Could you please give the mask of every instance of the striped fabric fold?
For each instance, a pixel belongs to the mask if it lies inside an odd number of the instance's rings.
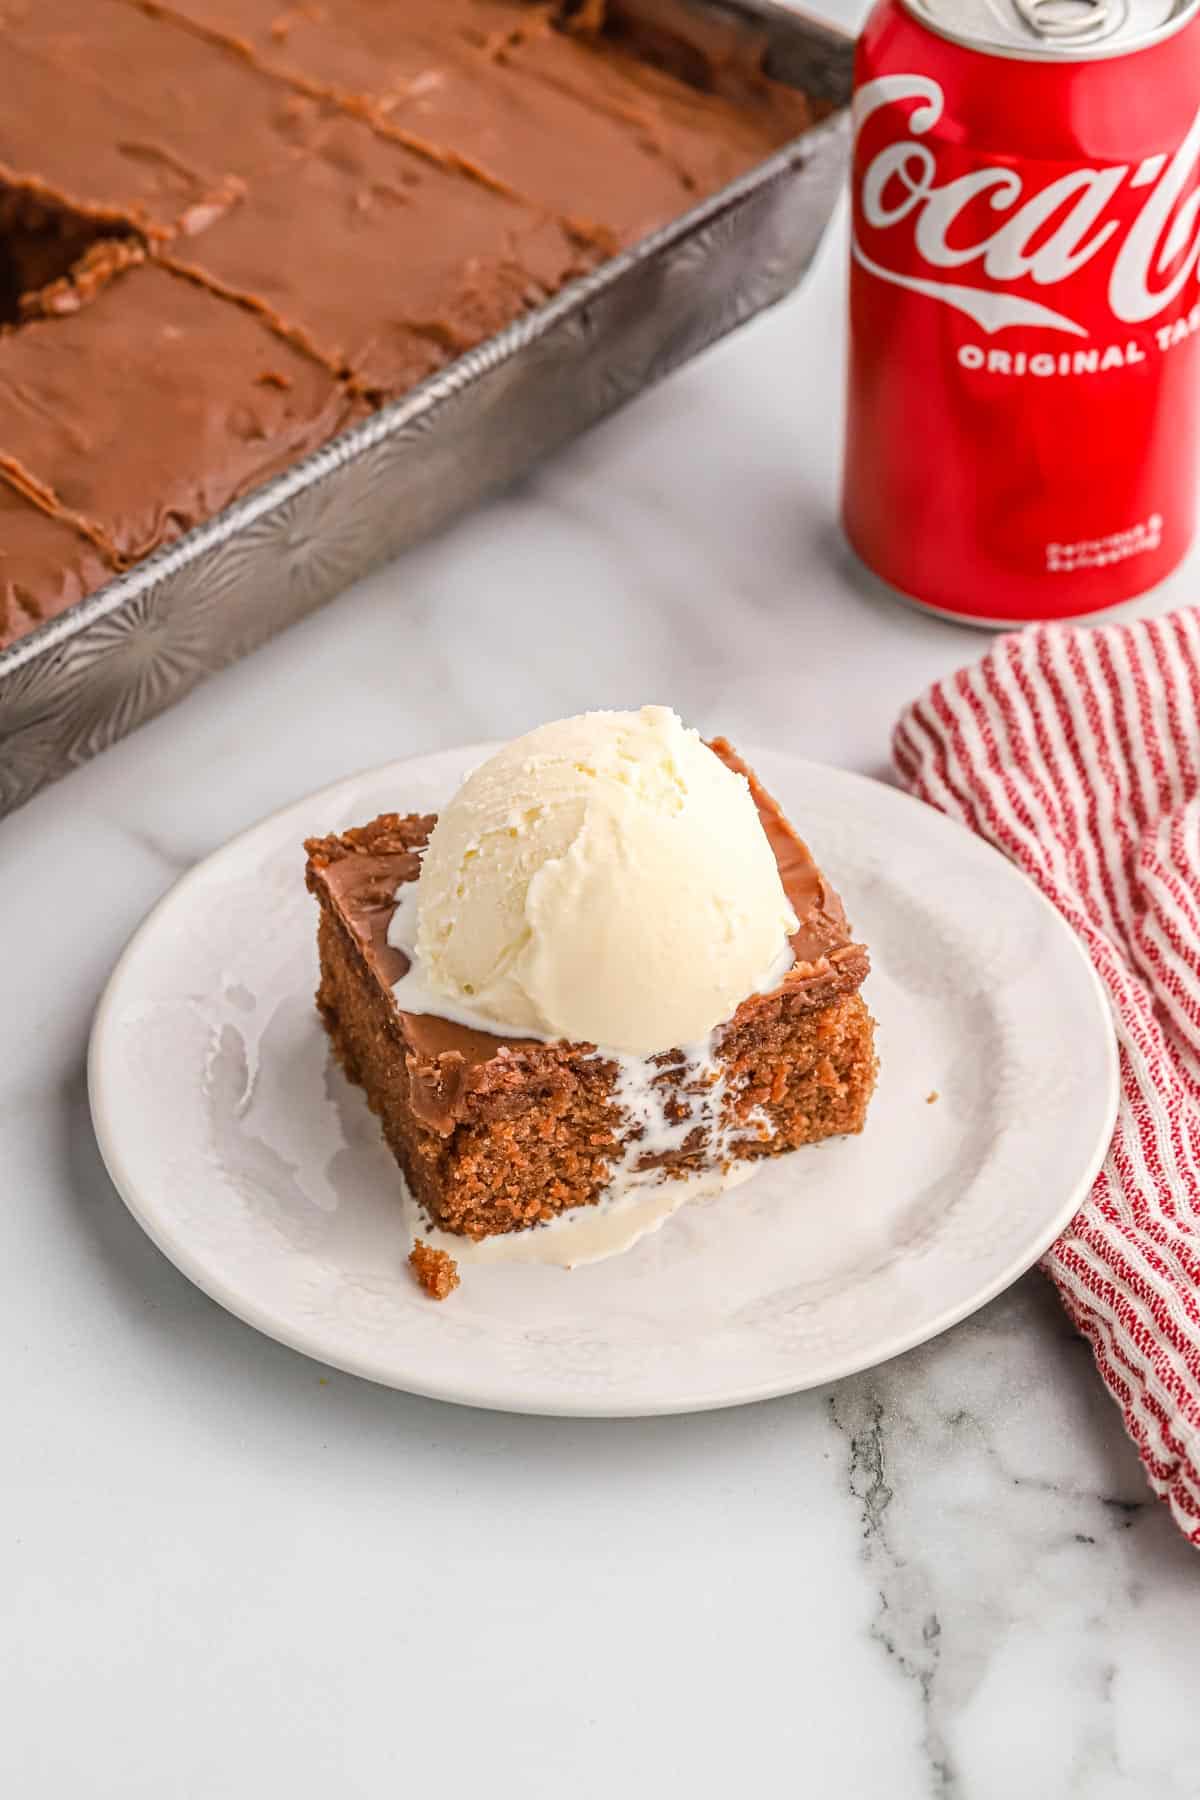
[[[1101,1377],[1120,1408],[1150,1481],[1190,1541],[1200,1547],[1200,613],[1189,610],[1155,620],[1101,628],[1043,626],[1000,638],[983,661],[936,684],[902,715],[893,737],[895,767],[910,790],[998,846],[1038,884],[1083,940],[1110,998],[1120,1049],[1121,1102],[1112,1145],[1088,1199],[1043,1262],[1076,1326],[1090,1342]]]

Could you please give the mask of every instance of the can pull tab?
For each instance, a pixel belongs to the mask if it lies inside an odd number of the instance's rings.
[[[1119,8],[1114,0],[1013,0],[1014,7],[1026,25],[1041,39],[1067,44],[1088,41],[1101,35],[1116,24]]]

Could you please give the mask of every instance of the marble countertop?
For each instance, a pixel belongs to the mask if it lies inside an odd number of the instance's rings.
[[[931,678],[980,652],[983,638],[897,605],[850,562],[834,528],[845,233],[838,225],[804,291],[594,433],[510,495],[370,580],[0,825],[5,999],[0,1015],[0,1260],[5,1280],[3,1478],[0,1488],[0,1790],[26,1800],[197,1800],[259,1794],[310,1800],[418,1789],[572,1800],[663,1792],[996,1800],[1179,1800],[1200,1794],[1200,1563],[1153,1500],[1089,1358],[1037,1273],[939,1341],[836,1387],[731,1412],[656,1421],[588,1423],[488,1415],[407,1397],[322,1369],[246,1329],[190,1287],[144,1238],[105,1179],[89,1126],[82,1061],[91,1011],[120,946],[149,906],[193,861],[272,808],[361,765],[517,730],[586,707],[668,699],[701,726],[882,775],[894,713]],[[1194,593],[1196,560],[1145,608]]]

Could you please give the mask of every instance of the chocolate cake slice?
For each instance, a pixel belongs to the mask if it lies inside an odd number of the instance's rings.
[[[0,339],[0,458],[12,458],[65,508],[91,522],[95,541],[106,543],[122,561],[132,561],[212,515],[231,500],[321,444],[364,410],[317,361],[294,348],[251,312],[223,302],[198,285],[151,262],[117,274],[87,306],[71,315],[32,321]]]
[[[35,181],[46,195],[83,210],[121,211],[127,223],[154,238],[201,229],[214,212],[238,199],[244,162],[265,156],[290,131],[286,90],[236,57],[189,34],[165,31],[126,0],[5,0],[0,9],[0,67],[4,104],[0,104],[0,173]]]
[[[416,878],[434,817],[388,814],[354,830],[308,841],[307,884],[320,905],[318,1009],[347,1075],[362,1087],[418,1203],[440,1229],[475,1240],[530,1227],[601,1200],[616,1169],[681,1176],[777,1154],[862,1128],[876,1072],[872,1020],[859,991],[870,966],[867,951],[851,934],[841,902],[782,811],[724,739],[711,746],[730,769],[746,776],[799,928],[791,939],[795,962],[774,992],[751,995],[716,1035],[714,1068],[698,1069],[680,1049],[647,1059],[647,1074],[673,1127],[673,1148],[639,1149],[646,1126],[624,1103],[620,1065],[590,1045],[497,1037],[435,1016],[402,1011],[392,987],[408,970],[407,957],[387,942],[398,889]]]

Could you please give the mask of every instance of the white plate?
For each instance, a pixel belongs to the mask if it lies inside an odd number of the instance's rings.
[[[217,1302],[270,1336],[338,1368],[415,1392],[486,1407],[561,1414],[636,1415],[717,1407],[813,1386],[878,1362],[944,1330],[1002,1291],[1048,1247],[1085,1196],[1110,1139],[1118,1089],[1115,1047],[1104,993],[1070,930],[1034,887],[1000,855],[934,811],[877,782],[770,752],[751,757],[840,889],[875,964],[865,992],[879,1023],[880,1081],[864,1134],[771,1162],[750,1184],[686,1208],[622,1258],[576,1269],[471,1266],[448,1302],[431,1303],[410,1279],[396,1201],[397,1172],[362,1097],[333,1064],[314,1009],[316,905],[304,890],[302,841],[388,810],[434,811],[490,746],[475,746],[385,767],[343,781],[263,821],[190,871],[149,916],[121,957],[98,1010],[89,1053],[90,1098],[97,1137],[111,1177],[135,1217],[169,1258]]]

